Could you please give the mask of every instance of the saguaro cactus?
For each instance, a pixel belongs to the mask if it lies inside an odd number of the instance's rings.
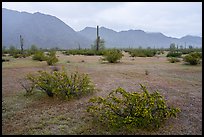
[[[23,39],[21,35],[20,34],[20,39],[21,51],[23,54]]]
[[[100,37],[99,34],[99,27],[97,25],[97,44],[96,42],[97,46],[96,44],[96,49],[98,52],[99,48]]]

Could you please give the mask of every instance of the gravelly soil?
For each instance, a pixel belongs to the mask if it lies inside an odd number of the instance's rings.
[[[89,74],[93,82],[98,90],[91,96],[84,97],[80,99],[67,101],[67,102],[56,99],[47,97],[44,93],[39,93],[29,97],[24,96],[25,92],[18,82],[27,75],[26,74],[39,71],[37,70],[50,70],[50,67],[47,66],[45,62],[34,66],[30,65],[20,66],[15,65],[14,67],[11,66],[2,68],[2,134],[110,134],[110,132],[101,131],[99,132],[87,125],[88,116],[85,111],[87,102],[92,96],[102,96],[104,97],[109,94],[112,89],[116,89],[119,86],[130,92],[139,90],[139,83],[145,84],[150,91],[157,90],[168,100],[167,104],[182,108],[181,111],[176,119],[169,119],[161,129],[152,132],[138,130],[128,133],[122,130],[116,134],[142,134],[181,135],[202,135],[202,65],[194,66],[186,65],[182,62],[174,64],[167,61],[166,57],[160,57],[142,58],[138,57],[133,60],[126,52],[125,55],[120,62],[116,64],[103,63],[99,62],[100,56],[65,56],[61,54],[58,55],[60,62],[56,65],[61,69],[62,65],[70,72],[77,71]],[[145,70],[149,71],[149,75],[145,75]],[[69,59],[70,63],[66,63]],[[82,59],[86,62],[81,62]]]

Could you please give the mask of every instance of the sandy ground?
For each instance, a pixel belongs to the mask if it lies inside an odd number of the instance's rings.
[[[170,119],[165,123],[163,127],[156,131],[140,131],[136,130],[130,133],[123,131],[118,132],[117,134],[146,134],[177,135],[202,135],[202,64],[195,66],[186,65],[182,62],[176,63],[169,63],[166,57],[150,57],[144,58],[140,57],[132,58],[126,52],[119,63],[113,64],[99,62],[100,56],[84,56],[80,55],[70,56],[66,56],[59,53],[58,55],[59,61],[56,65],[61,69],[63,67],[69,72],[77,71],[88,74],[98,90],[91,96],[87,96],[77,100],[63,101],[54,98],[50,98],[42,93],[37,93],[32,96],[26,97],[24,89],[20,86],[19,81],[29,73],[33,73],[39,70],[50,70],[50,67],[44,62],[34,62],[29,58],[8,62],[7,64],[3,63],[2,72],[2,134],[110,134],[112,133],[100,130],[99,131],[91,126],[89,120],[85,111],[88,100],[94,96],[102,96],[104,97],[109,94],[111,90],[121,87],[130,92],[139,90],[139,83],[146,85],[150,91],[157,90],[167,99],[168,105],[179,107],[181,111],[176,119]],[[145,75],[145,71],[149,71],[149,75]],[[70,60],[70,64],[66,62]]]

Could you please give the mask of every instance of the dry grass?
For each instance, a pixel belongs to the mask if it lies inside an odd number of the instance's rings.
[[[120,63],[115,64],[103,63],[99,62],[100,56],[66,56],[58,53],[59,59],[60,60],[56,65],[60,68],[64,67],[68,72],[79,71],[84,73],[88,73],[91,79],[98,89],[93,95],[74,100],[67,101],[63,101],[56,98],[50,98],[43,93],[37,92],[31,96],[25,96],[25,92],[19,83],[19,80],[23,78],[26,74],[38,71],[39,70],[50,70],[50,67],[46,65],[46,62],[40,62],[32,61],[31,58],[19,59],[14,59],[9,62],[3,63],[2,72],[2,134],[74,134],[149,134],[172,135],[179,134],[202,135],[202,65],[195,66],[185,65],[181,62],[175,64],[169,63],[165,57],[146,57],[148,58],[137,57],[133,60],[126,52]],[[137,91],[139,88],[139,83],[145,84],[150,91],[158,89],[161,94],[165,96],[168,104],[181,108],[181,113],[179,114],[177,119],[170,119],[165,123],[163,127],[156,131],[144,131],[135,129],[131,131],[126,131],[124,128],[119,131],[111,131],[96,125],[92,123],[90,118],[86,112],[87,101],[94,96],[105,96],[109,94],[111,90],[120,86],[129,91]],[[146,69],[149,73],[148,75],[144,74]],[[70,64],[66,62],[70,60]],[[83,60],[86,62],[81,62]]]

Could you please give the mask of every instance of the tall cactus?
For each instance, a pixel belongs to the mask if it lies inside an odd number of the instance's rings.
[[[100,37],[99,34],[99,27],[97,25],[97,36],[96,49],[98,52],[99,48]]]
[[[20,34],[20,39],[21,51],[23,54],[23,39],[21,35]]]

